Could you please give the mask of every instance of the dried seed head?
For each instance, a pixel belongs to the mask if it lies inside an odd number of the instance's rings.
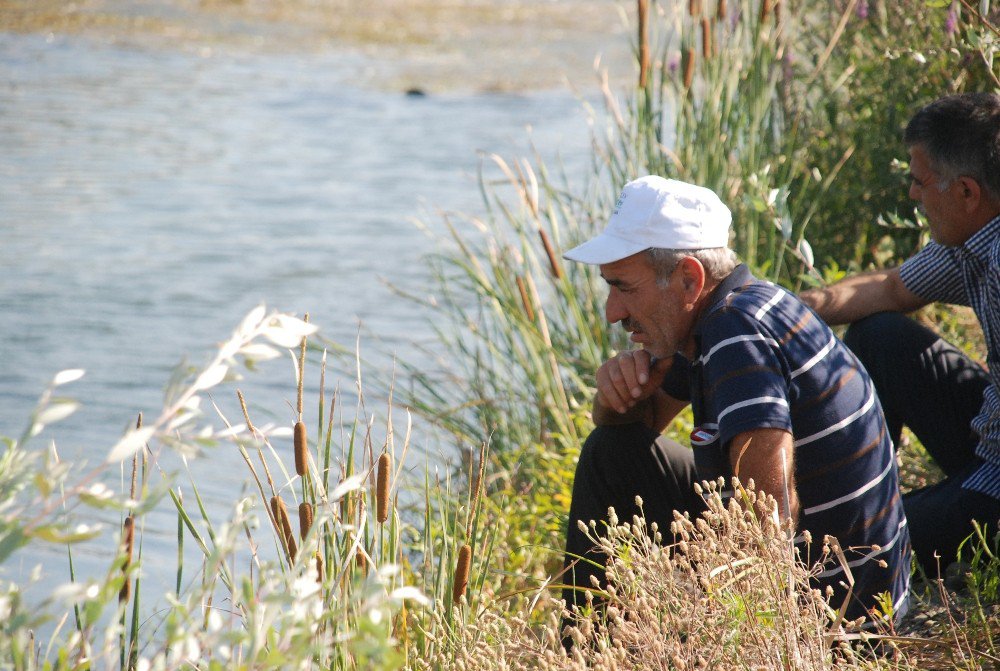
[[[297,421],[294,426],[294,454],[296,471],[297,475],[301,476],[305,475],[307,467],[307,432],[305,424],[301,421]]]
[[[760,24],[764,22],[770,14],[772,10],[772,0],[761,0],[760,9],[760,18],[759,16]]]
[[[316,566],[317,570],[317,583],[322,584],[324,580],[324,563],[323,556],[321,552],[317,551],[315,555]]]
[[[701,12],[701,0],[689,0],[688,8],[690,16],[695,17],[700,16]]]
[[[717,11],[716,15],[717,19],[721,21],[726,19],[728,13],[727,4],[727,0],[719,0]]]
[[[294,562],[297,551],[297,547],[291,525],[286,505],[279,495],[275,495],[271,499],[270,503],[273,514],[280,533],[285,542],[289,557],[290,562]]]
[[[457,604],[465,593],[469,578],[471,562],[471,548],[468,544],[464,544],[460,549],[454,575],[453,586],[453,603]]]
[[[299,506],[299,516],[300,536],[304,541],[312,526],[314,515],[313,506],[307,502],[302,502]]]
[[[645,90],[648,80],[648,75],[650,64],[649,42],[647,32],[648,4],[648,0],[638,0],[638,22],[639,66],[640,64],[639,87]]]
[[[391,459],[388,453],[383,453],[380,457],[378,462],[376,492],[376,514],[377,520],[380,524],[384,524],[387,520],[389,516],[389,495],[390,481]]]
[[[555,279],[560,279],[562,276],[561,264],[548,235],[544,229],[539,228],[539,234],[544,248],[550,264],[550,268],[552,275]]]
[[[125,603],[131,598],[131,581],[127,574],[132,562],[134,546],[134,515],[129,515],[125,520],[123,524],[122,543],[122,548],[125,559],[122,569],[125,579],[119,594],[119,603]]]
[[[706,60],[711,58],[713,52],[712,39],[712,28],[710,20],[707,18],[702,18],[701,24],[702,46],[702,52],[703,56]]]
[[[684,62],[683,77],[684,89],[690,89],[693,82],[694,74],[694,70],[696,55],[694,48],[688,48],[685,53]]]
[[[533,322],[535,321],[535,315],[526,287],[523,277],[518,274],[515,279],[525,313],[528,321]]]

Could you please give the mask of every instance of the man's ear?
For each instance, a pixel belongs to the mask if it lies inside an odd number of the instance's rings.
[[[967,176],[961,176],[956,179],[955,188],[960,189],[960,196],[962,200],[964,209],[968,213],[973,213],[979,208],[983,195],[981,187],[975,179]]]
[[[698,259],[689,256],[682,259],[679,265],[681,286],[686,303],[694,303],[700,296],[705,286],[707,277],[705,269]]]

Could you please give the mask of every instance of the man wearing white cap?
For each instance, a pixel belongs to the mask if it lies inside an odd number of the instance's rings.
[[[589,588],[591,576],[603,578],[583,557],[604,563],[577,524],[605,520],[610,505],[622,520],[638,513],[634,497],[641,496],[646,520],[668,529],[673,509],[697,513],[705,506],[692,489],[696,481],[736,476],[777,498],[780,515],[817,540],[810,546],[799,532],[795,546],[806,563],[818,560],[824,535],[835,536],[847,554],[855,584],[845,617],[852,620],[874,607],[876,594],[890,593],[897,617],[906,610],[910,571],[910,542],[900,498],[896,462],[879,403],[865,369],[829,328],[795,297],[774,284],[755,279],[728,247],[731,213],[712,190],[678,181],[650,175],[626,184],[605,231],[565,254],[566,259],[597,265],[609,287],[605,318],[627,329],[638,348],[617,354],[597,370],[593,416],[596,428],[583,446],[576,472],[567,536],[567,582]],[[689,402],[695,418],[690,450],[659,435]],[[818,586],[834,588],[833,607],[843,603],[845,578],[843,566],[826,566],[817,577]],[[581,590],[566,589],[566,603],[583,603]]]

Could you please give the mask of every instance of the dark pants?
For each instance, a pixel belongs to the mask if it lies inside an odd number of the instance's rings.
[[[695,515],[705,508],[704,502],[693,490],[696,479],[692,450],[660,436],[641,423],[609,427],[597,427],[584,444],[579,459],[574,481],[567,536],[565,583],[581,589],[567,588],[562,593],[567,605],[584,604],[584,590],[591,587],[591,576],[595,577],[604,585],[604,567],[607,557],[595,550],[593,542],[579,529],[577,521],[597,521],[597,533],[602,533],[608,518],[608,508],[613,507],[620,523],[630,523],[634,514],[641,514],[635,500],[637,495],[643,500],[642,513],[648,525],[655,521],[666,539],[675,510],[688,511]]]
[[[938,577],[938,554],[941,571],[956,558],[959,544],[973,532],[972,519],[985,526],[991,534],[996,532],[1000,515],[1000,500],[962,488],[962,483],[981,462],[974,452],[979,438],[970,430],[970,422],[982,407],[984,390],[989,383],[988,373],[932,331],[899,313],[879,313],[851,325],[844,337],[845,342],[861,361],[871,376],[884,411],[891,437],[898,446],[902,427],[906,425],[920,441],[946,476],[942,481],[905,495],[903,499],[912,545],[918,561],[928,577]]]

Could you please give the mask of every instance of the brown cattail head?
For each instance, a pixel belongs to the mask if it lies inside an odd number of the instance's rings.
[[[453,603],[457,604],[466,591],[470,572],[471,558],[471,548],[468,544],[464,544],[460,549],[454,576],[453,587]]]
[[[276,495],[271,498],[271,507],[279,533],[284,540],[286,548],[288,552],[290,562],[294,562],[297,552],[297,547],[291,525],[286,505],[280,496]]]
[[[639,88],[646,89],[650,64],[649,44],[647,30],[648,6],[648,0],[638,0],[638,28],[639,62],[640,69],[639,82]]]
[[[710,20],[706,17],[701,20],[702,51],[703,57],[707,60],[711,58],[713,49],[712,40],[712,28]]]
[[[727,0],[719,0],[717,8],[716,18],[720,21],[726,20],[728,13]]]
[[[772,9],[772,0],[761,0],[760,9],[760,15],[759,17],[760,23],[765,23],[764,22],[770,14]]]
[[[131,594],[131,581],[128,574],[132,561],[134,548],[134,537],[135,533],[134,524],[134,515],[129,515],[124,521],[123,525],[122,542],[122,549],[125,559],[122,569],[125,579],[124,583],[119,594],[119,602],[122,603],[129,601]]]
[[[683,69],[683,81],[685,89],[690,89],[693,83],[695,62],[696,58],[696,53],[694,48],[689,48],[685,51]]]
[[[307,457],[307,430],[305,424],[300,420],[295,423],[294,428],[294,454],[296,471],[297,475],[302,476],[306,474],[308,460]]]
[[[523,277],[518,274],[515,279],[525,313],[530,322],[535,322],[535,315],[527,290]]]
[[[376,516],[378,523],[383,524],[386,522],[389,516],[389,498],[390,480],[391,460],[390,455],[386,452],[379,457],[377,471],[376,494]]]
[[[543,246],[549,261],[552,275],[556,280],[562,277],[561,265],[550,239],[545,230],[540,228],[539,233]]]
[[[368,561],[366,555],[362,549],[359,547],[355,554],[355,563],[360,572],[367,574],[368,570]]]
[[[689,0],[688,7],[690,17],[697,17],[701,15],[701,0]]]
[[[299,517],[300,537],[304,541],[312,527],[314,517],[313,506],[307,502],[303,502],[299,504]]]

